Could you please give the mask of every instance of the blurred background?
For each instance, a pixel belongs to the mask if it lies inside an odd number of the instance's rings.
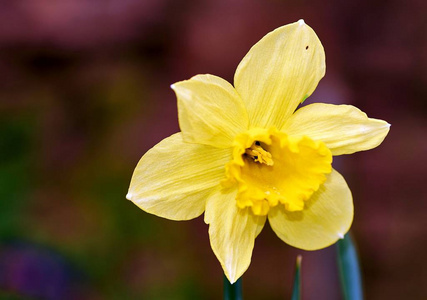
[[[322,1],[296,0],[108,0],[86,0],[62,1],[33,0],[0,2],[0,299],[220,299],[222,294],[222,270],[209,245],[208,228],[201,218],[186,222],[174,222],[146,214],[125,198],[133,170],[141,156],[160,140],[178,131],[176,99],[169,85],[200,73],[216,74],[231,82],[237,65],[252,45],[271,30],[302,18],[316,31],[325,48],[327,60],[327,72],[316,91],[306,102],[319,102],[353,104],[372,116],[392,123],[390,134],[378,149],[334,159],[334,166],[344,175],[354,195],[355,217],[352,231],[358,244],[367,299],[427,299],[427,293],[427,217],[426,167],[427,157],[427,100],[427,3],[421,0]],[[300,251],[281,242],[267,225],[257,239],[250,268],[244,275],[243,286],[245,299],[286,299],[290,297],[295,257],[303,254],[303,299],[340,299],[334,246],[315,252]]]

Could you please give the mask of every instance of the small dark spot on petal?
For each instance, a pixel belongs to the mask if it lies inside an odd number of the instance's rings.
[[[254,158],[253,156],[254,160],[258,159],[258,156],[254,156]]]
[[[257,142],[256,140],[255,145],[260,146],[260,142],[258,140]]]
[[[308,50],[309,46],[307,45],[305,49]]]

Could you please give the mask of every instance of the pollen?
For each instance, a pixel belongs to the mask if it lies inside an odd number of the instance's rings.
[[[271,154],[262,148],[260,143],[259,141],[255,141],[250,148],[245,149],[245,155],[246,155],[251,158],[254,162],[257,162],[262,164],[266,164],[268,166],[272,166],[274,163]]]
[[[304,209],[305,203],[326,179],[326,174],[331,173],[332,154],[323,142],[313,140],[306,136],[297,138],[292,137],[274,128],[265,129],[255,128],[236,136],[234,143],[233,158],[226,166],[226,180],[222,183],[226,186],[237,185],[238,191],[235,202],[240,209],[250,207],[255,215],[266,215],[273,206],[282,205],[289,211],[300,211]]]

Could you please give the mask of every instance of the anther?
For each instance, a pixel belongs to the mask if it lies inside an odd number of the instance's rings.
[[[252,158],[254,162],[265,164],[271,167],[274,163],[271,154],[262,148],[259,141],[255,141],[252,145],[251,147],[246,149],[244,154],[246,157],[248,156]]]

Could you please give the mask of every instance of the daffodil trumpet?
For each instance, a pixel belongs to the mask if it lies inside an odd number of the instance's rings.
[[[271,31],[253,46],[237,67],[234,78],[234,86],[218,76],[198,75],[170,86],[177,95],[180,132],[166,138],[149,150],[140,160],[134,172],[127,197],[144,211],[170,220],[187,220],[195,218],[205,212],[204,219],[209,226],[210,244],[230,283],[235,283],[249,267],[255,240],[268,220],[273,230],[281,240],[290,245],[305,250],[317,250],[333,244],[347,233],[353,221],[353,205],[352,196],[345,180],[332,166],[333,156],[371,149],[379,145],[388,133],[390,125],[384,121],[370,118],[354,106],[316,103],[296,109],[312,93],[325,73],[325,53],[316,33],[302,20]]]

